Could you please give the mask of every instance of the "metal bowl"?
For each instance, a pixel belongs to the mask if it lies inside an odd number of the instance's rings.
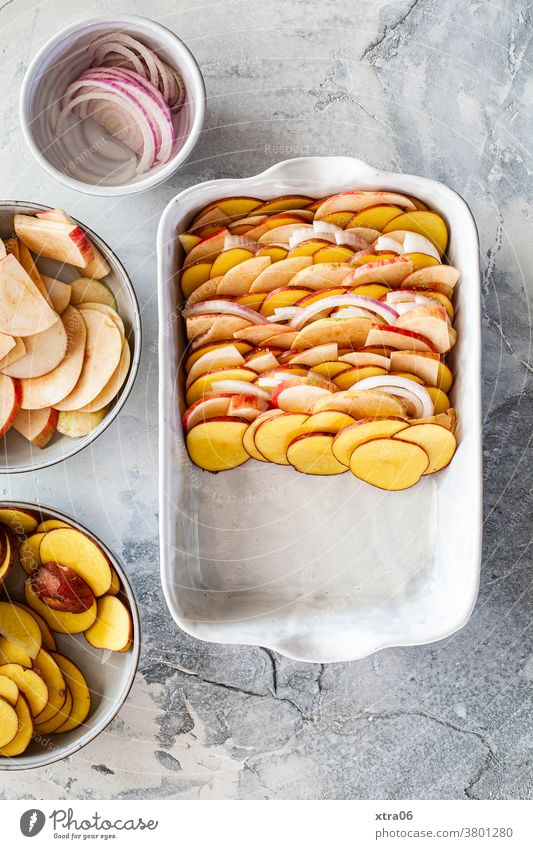
[[[115,419],[124,405],[133,387],[140,365],[142,331],[139,304],[133,287],[123,266],[115,254],[101,238],[80,222],[76,221],[82,229],[105,257],[112,269],[110,274],[103,281],[112,291],[117,301],[119,312],[124,322],[126,335],[130,344],[132,357],[129,375],[102,422],[85,437],[71,438],[57,433],[46,448],[40,449],[32,445],[12,428],[0,442],[0,473],[16,473],[34,471],[56,464],[74,455],[95,441]],[[15,213],[32,214],[50,208],[39,204],[10,201],[0,201],[0,238],[6,238],[13,234],[13,217]],[[79,276],[75,269],[52,260],[39,258],[37,264],[44,274],[69,282]]]

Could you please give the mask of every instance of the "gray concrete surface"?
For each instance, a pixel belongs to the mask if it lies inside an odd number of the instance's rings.
[[[191,0],[130,0],[127,10],[153,16],[177,32],[197,55],[207,83],[208,111],[204,132],[188,164],[170,182],[147,194],[112,201],[86,197],[63,188],[37,168],[24,147],[18,123],[17,98],[24,70],[37,49],[57,28],[89,13],[83,0],[9,1],[0,5],[1,196],[63,206],[102,235],[126,263],[141,301],[147,342],[136,390],[120,418],[91,448],[57,468],[0,481],[2,496],[38,500],[77,514],[125,559],[142,607],[144,647],[139,674],[128,703],[106,733],[72,759],[40,771],[0,776],[0,798],[229,798],[233,799],[374,798],[524,798],[532,795],[531,706],[533,659],[531,636],[531,426],[533,422],[530,311],[533,228],[531,180],[531,11],[526,0],[483,2],[476,0],[410,0],[346,3],[339,0],[195,3]],[[384,651],[361,662],[320,667],[291,662],[260,649],[201,644],[180,632],[168,616],[159,583],[157,524],[157,398],[155,233],[160,212],[175,192],[204,179],[252,174],[281,159],[306,154],[354,154],[382,168],[422,174],[446,182],[461,193],[472,207],[480,232],[483,275],[483,346],[485,499],[484,554],[479,602],[467,627],[447,640],[431,646]],[[91,12],[124,9],[124,4],[93,0]]]

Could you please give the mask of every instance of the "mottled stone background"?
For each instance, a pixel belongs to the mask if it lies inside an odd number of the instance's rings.
[[[205,129],[189,163],[170,182],[147,194],[116,200],[83,197],[48,178],[30,158],[19,131],[17,101],[22,75],[35,51],[57,28],[89,13],[84,0],[8,0],[0,5],[1,196],[63,206],[94,229],[116,249],[130,272],[141,301],[147,342],[136,390],[120,418],[93,447],[62,466],[0,481],[3,496],[39,500],[74,513],[105,539],[126,561],[142,606],[144,648],[139,674],[127,704],[106,732],[75,757],[47,769],[0,777],[0,796],[24,798],[522,798],[531,795],[531,685],[533,678],[531,631],[531,430],[533,421],[530,313],[533,229],[530,138],[532,133],[531,12],[527,0],[400,0],[396,2],[323,0],[195,2],[191,0],[131,0],[128,4],[92,0],[91,12],[125,9],[154,17],[176,31],[195,52],[205,76],[209,103]],[[481,593],[472,619],[463,630],[444,641],[427,647],[387,650],[360,662],[319,667],[288,661],[262,649],[200,644],[179,631],[167,614],[158,577],[156,301],[155,236],[160,211],[176,192],[206,178],[250,175],[279,160],[301,154],[355,154],[379,167],[421,174],[446,182],[461,193],[472,207],[480,231],[483,274],[485,521]]]

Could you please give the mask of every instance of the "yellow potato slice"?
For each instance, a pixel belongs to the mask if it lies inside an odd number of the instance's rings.
[[[193,427],[187,435],[186,440],[187,449],[192,462],[201,468],[213,472],[227,470],[241,465],[250,457],[243,445],[243,438],[249,422],[228,417],[221,417],[203,422]]]
[[[40,551],[40,556],[43,563],[53,561],[72,569],[83,578],[93,591],[95,596],[103,595],[108,591],[111,584],[112,576],[109,560],[97,543],[82,532],[73,528],[62,528],[53,530],[46,534],[41,542]]]
[[[344,465],[349,466],[352,453],[359,445],[372,439],[389,437],[407,428],[409,424],[401,419],[388,418],[359,420],[340,432],[335,439],[332,448],[334,456]]]
[[[11,704],[3,698],[0,698],[0,747],[4,747],[14,740],[18,731],[18,719],[15,709],[12,704]]]
[[[28,703],[24,696],[20,695],[16,704],[15,709],[17,720],[18,731],[14,739],[8,744],[0,749],[0,756],[7,757],[14,757],[23,753],[29,745],[33,735],[33,721],[31,711]]]
[[[53,657],[62,672],[72,696],[72,707],[69,718],[59,727],[57,728],[56,733],[64,733],[71,730],[83,724],[89,712],[91,704],[91,700],[90,691],[85,678],[80,669],[69,659],[58,653],[54,653]]]
[[[10,678],[4,675],[0,675],[0,698],[4,699],[14,706],[16,705],[19,695],[19,690],[15,682]]]
[[[243,447],[252,458],[262,462],[268,462],[263,455],[260,454],[255,445],[254,437],[257,429],[262,422],[267,419],[283,415],[283,411],[279,410],[268,410],[257,417],[254,421],[250,423],[243,437]]]
[[[312,371],[330,380],[332,380],[337,377],[341,373],[350,369],[350,364],[337,361],[325,361],[312,367]]]
[[[18,664],[11,663],[9,664],[4,664],[0,666],[0,675],[5,675],[13,680],[22,694],[26,697],[32,713],[34,717],[38,716],[41,712],[46,707],[48,699],[48,689],[44,681],[34,670],[25,668]]]
[[[239,247],[226,250],[221,252],[214,261],[210,273],[211,278],[222,276],[231,269],[247,260],[253,259],[254,255],[253,251]]]
[[[85,637],[90,644],[96,648],[120,652],[125,652],[130,648],[133,635],[133,625],[131,615],[124,603],[118,597],[108,595],[97,600],[97,618],[94,624],[85,633]]]
[[[434,415],[447,412],[451,405],[450,399],[442,389],[431,386],[427,386],[425,387],[433,402],[434,406]]]
[[[448,243],[448,232],[446,224],[442,217],[436,213],[428,211],[421,211],[417,210],[408,212],[394,218],[387,224],[383,228],[383,234],[397,230],[406,230],[414,232],[424,236],[432,242],[442,255],[445,251]]]
[[[389,491],[395,491],[407,489],[417,483],[429,465],[429,459],[425,451],[417,445],[386,438],[373,439],[358,446],[353,452],[350,459],[350,469],[357,478],[376,487]]]
[[[254,438],[256,449],[267,461],[283,465],[290,465],[287,456],[287,449],[292,439],[299,435],[300,429],[308,417],[304,414],[287,412],[279,416],[262,421],[255,433]]]
[[[217,369],[199,376],[189,387],[186,394],[186,403],[188,407],[210,391],[214,382],[225,380],[239,380],[243,382],[243,394],[245,394],[246,383],[253,383],[257,377],[257,373],[252,369],[244,367],[236,367],[234,368],[227,368]]]
[[[386,369],[376,366],[364,366],[360,367],[352,367],[344,370],[332,380],[341,391],[349,390],[353,385],[359,381],[369,377],[378,376],[388,373]]]
[[[60,710],[46,722],[38,723],[35,719],[35,724],[34,733],[40,737],[54,733],[66,722],[69,720],[73,704],[73,697],[67,685],[66,690],[65,700]]]
[[[66,683],[62,673],[59,667],[51,655],[42,648],[34,662],[34,670],[44,681],[48,689],[48,702],[46,706],[36,719],[36,724],[42,724],[47,722],[55,716],[64,705],[66,696]]]
[[[447,466],[455,453],[457,443],[455,437],[451,431],[439,424],[424,423],[412,425],[400,433],[396,434],[395,438],[418,445],[425,451],[429,458],[429,465],[423,475],[431,474]]]
[[[40,615],[51,629],[56,632],[66,634],[75,634],[83,632],[94,623],[97,611],[96,600],[88,610],[81,613],[72,613],[61,611],[54,611],[46,605],[38,598],[33,590],[30,580],[28,579],[25,584],[25,595],[28,605]]]
[[[312,475],[325,476],[335,475],[347,471],[347,467],[340,463],[333,454],[332,447],[334,435],[326,433],[310,433],[300,435],[289,444],[287,451],[287,460],[299,472]]]
[[[38,655],[42,642],[42,635],[38,625],[34,618],[25,610],[17,607],[9,602],[0,602],[0,634],[28,655],[33,659]]]
[[[403,214],[403,209],[392,205],[377,205],[369,207],[354,215],[351,219],[348,226],[351,228],[361,227],[370,228],[382,231],[385,226],[394,219]]]

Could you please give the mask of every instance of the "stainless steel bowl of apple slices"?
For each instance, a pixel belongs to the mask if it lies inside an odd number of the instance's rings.
[[[64,211],[22,202],[0,202],[0,473],[31,471],[60,462],[93,442],[117,416],[132,388],[139,366],[141,343],[141,319],[136,296],[125,269],[110,248],[95,234]]]

